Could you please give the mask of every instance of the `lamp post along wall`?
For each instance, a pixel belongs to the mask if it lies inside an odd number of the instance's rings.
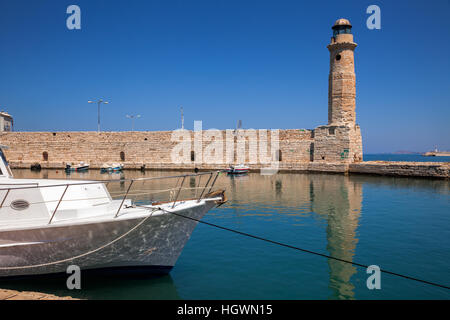
[[[100,132],[100,105],[101,103],[108,104],[110,103],[107,101],[103,101],[103,99],[99,99],[97,102],[98,106],[98,132]],[[88,103],[95,103],[95,101],[93,101],[89,100]]]
[[[126,117],[132,120],[132,130],[130,131],[134,131],[134,123],[135,119],[137,119],[141,117],[141,115],[126,115]]]

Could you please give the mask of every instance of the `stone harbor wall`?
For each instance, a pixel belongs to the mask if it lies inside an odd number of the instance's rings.
[[[25,167],[29,168],[31,164],[38,163],[43,167],[64,167],[66,163],[77,163],[81,161],[87,162],[93,167],[98,167],[107,162],[120,162],[131,168],[143,165],[150,167],[170,168],[174,166],[189,167],[215,165],[222,165],[226,166],[232,163],[243,163],[254,164],[257,168],[263,161],[262,156],[285,163],[297,163],[310,162],[314,141],[312,131],[301,129],[279,130],[278,144],[272,142],[271,132],[264,129],[265,135],[256,130],[244,130],[237,132],[233,130],[212,132],[204,131],[200,134],[201,146],[194,141],[198,134],[191,131],[179,132],[166,131],[116,132],[20,132],[4,133],[0,135],[0,143],[9,147],[5,152],[12,167]],[[177,147],[182,163],[174,162],[172,154]]]
[[[366,162],[350,164],[348,171],[351,174],[365,174],[389,176],[421,177],[427,178],[431,177],[436,178],[449,179],[450,175],[450,162],[400,162],[378,161],[368,161]]]
[[[194,142],[195,132],[187,131],[187,152],[182,163],[176,163],[172,161],[171,151],[184,139],[173,139],[173,131],[113,132],[11,132],[0,134],[0,144],[10,147],[4,151],[12,168],[28,168],[37,163],[43,168],[62,169],[66,163],[77,163],[81,161],[89,163],[92,168],[100,168],[104,162],[119,162],[124,164],[126,169],[139,169],[143,166],[150,170],[192,170],[196,168],[203,170],[226,169],[230,164],[243,162],[249,164],[252,170],[257,171],[262,168],[267,168],[269,164],[259,162],[261,154],[273,155],[279,172],[313,172],[396,176],[427,177],[449,179],[450,163],[426,162],[392,162],[378,161],[362,162],[362,145],[359,127],[333,126],[327,125],[311,130],[300,129],[280,130],[278,144],[271,150],[271,134],[267,131],[265,136],[255,132],[216,131],[215,136],[202,131],[203,148],[199,149]],[[216,161],[217,157],[213,147],[217,137],[223,138],[222,148],[215,147],[222,161]],[[237,153],[238,148],[244,148],[245,160],[240,159]],[[227,146],[227,134],[231,135],[232,146]],[[249,143],[249,138],[252,134],[256,139],[256,144]],[[260,147],[266,152],[260,153]],[[204,157],[200,159],[199,153]]]
[[[5,152],[12,167],[28,167],[34,163],[38,163],[43,167],[63,167],[67,163],[87,162],[93,167],[101,166],[104,162],[120,162],[130,167],[141,166],[169,166],[181,164],[173,161],[173,153],[178,147],[183,167],[209,165],[228,165],[234,163],[246,163],[258,167],[276,160],[282,165],[288,166],[313,162],[329,162],[350,163],[355,161],[355,154],[359,154],[357,161],[362,159],[362,146],[358,144],[358,150],[352,144],[352,130],[345,126],[335,127],[324,126],[314,130],[299,129],[279,130],[277,138],[268,130],[250,130],[204,131],[200,132],[186,131],[182,134],[178,131],[104,132],[14,132],[0,134],[0,143],[10,147]],[[199,138],[203,142],[200,147],[194,140]]]

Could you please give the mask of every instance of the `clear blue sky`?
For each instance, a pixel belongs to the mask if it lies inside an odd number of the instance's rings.
[[[357,120],[362,129],[365,153],[387,152],[400,150],[425,151],[437,146],[442,149],[450,149],[450,18],[450,1],[235,1],[231,0],[179,1],[19,0],[0,0],[0,107],[14,116],[16,131],[97,130],[97,107],[86,101],[102,97],[112,103],[102,109],[102,130],[129,130],[132,122],[125,118],[125,114],[141,114],[135,125],[135,130],[171,130],[180,127],[179,105],[183,105],[185,112],[185,128],[192,129],[194,120],[203,120],[203,128],[234,128],[238,119],[242,119],[244,128],[312,128],[327,123],[327,108],[329,53],[326,48],[332,33],[331,26],[337,18],[345,17],[351,21],[357,47],[355,53],[357,84]],[[81,30],[67,30],[66,25],[66,7],[76,3],[81,9]],[[366,26],[366,7],[376,3],[381,9],[381,30],[369,30]]]

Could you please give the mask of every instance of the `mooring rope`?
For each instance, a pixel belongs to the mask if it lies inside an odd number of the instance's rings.
[[[291,245],[265,238],[215,224],[191,217],[186,216],[172,211],[167,210],[161,207],[151,208],[147,208],[143,206],[138,206],[148,210],[153,209],[150,214],[146,217],[134,227],[115,239],[97,248],[76,256],[52,262],[34,265],[11,267],[0,267],[0,270],[16,270],[21,269],[41,267],[63,263],[71,261],[90,255],[111,245],[123,238],[135,230],[144,223],[151,217],[152,217],[154,212],[160,210],[164,212],[200,223],[223,230],[227,231],[251,238],[259,240],[280,246],[311,254],[323,257],[337,261],[365,268],[370,267],[367,265],[347,260],[335,257],[321,253]],[[446,289],[450,290],[450,286],[445,285],[417,278],[405,275],[380,268],[380,272],[410,280]]]
[[[167,210],[160,208],[159,209],[165,212],[173,214],[173,215],[191,220],[213,227],[234,233],[251,238],[259,240],[280,246],[285,247],[296,250],[315,255],[342,262],[365,268],[367,269],[370,266],[335,257],[295,246],[283,243],[265,238],[222,226],[204,221]],[[445,285],[421,279],[386,270],[380,268],[381,272],[399,277],[434,286],[450,290],[450,286]]]

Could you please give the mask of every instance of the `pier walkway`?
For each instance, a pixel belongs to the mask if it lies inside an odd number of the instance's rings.
[[[59,297],[54,295],[43,293],[37,292],[21,291],[2,289],[0,289],[0,300],[79,300],[68,296],[64,297]]]
[[[317,161],[311,162],[285,162],[283,161],[278,163],[277,172],[315,172],[332,173],[355,174],[414,177],[445,179],[449,179],[450,175],[450,162],[417,162],[395,161],[365,161],[353,163]],[[157,170],[192,171],[196,167],[202,171],[226,169],[228,164],[185,164],[161,163],[123,162],[124,169],[139,170]],[[63,170],[66,164],[62,162],[41,162],[40,164],[42,169],[50,169]],[[29,169],[36,162],[24,161],[10,161],[10,166],[15,169]],[[260,168],[265,168],[271,165],[253,164],[248,164],[253,172],[259,172]],[[103,163],[90,163],[90,169],[99,170]]]

